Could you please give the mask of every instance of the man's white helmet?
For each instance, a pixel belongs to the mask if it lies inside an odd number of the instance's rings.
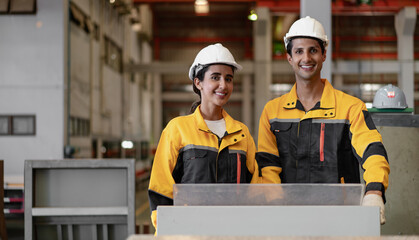
[[[405,96],[402,90],[396,86],[392,85],[393,84],[389,84],[385,86],[380,88],[376,93],[374,97],[373,103],[373,107],[380,109],[404,109],[408,107],[407,105]]]
[[[288,32],[284,37],[285,47],[286,49],[291,38],[296,37],[311,37],[319,39],[324,42],[324,47],[327,48],[329,42],[327,36],[323,27],[321,23],[315,19],[308,16],[307,17],[301,18],[293,23]]]
[[[202,49],[197,55],[194,61],[189,70],[189,77],[192,81],[199,70],[198,66],[201,66],[211,64],[225,64],[230,65],[234,67],[238,70],[242,69],[241,65],[237,64],[233,56],[228,49],[219,43],[215,43],[217,44],[210,45]]]

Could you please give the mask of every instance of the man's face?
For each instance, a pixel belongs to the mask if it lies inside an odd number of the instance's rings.
[[[287,54],[287,59],[294,71],[296,76],[296,80],[311,81],[320,79],[320,74],[322,67],[322,65],[326,58],[326,51],[322,54],[321,48],[318,41],[308,38],[297,38],[292,40],[293,46],[291,51],[292,55]]]

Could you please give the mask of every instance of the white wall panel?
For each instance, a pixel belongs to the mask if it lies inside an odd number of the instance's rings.
[[[128,108],[127,120],[128,126],[127,131],[128,129],[127,135],[132,137],[134,139],[139,140],[141,137],[141,124],[140,126],[141,121],[140,116],[141,116],[140,109],[141,111],[140,100],[140,91],[138,81],[134,82],[136,83],[130,83],[130,89],[129,87],[130,94],[129,109]]]
[[[33,15],[0,15],[0,114],[36,114],[36,136],[0,136],[0,159],[4,159],[5,175],[23,175],[25,159],[57,159],[63,157],[64,134],[64,67],[65,63],[64,54],[65,49],[64,44],[64,1],[46,0],[37,0],[37,13]]]
[[[51,87],[25,88],[0,87],[0,114],[32,114],[36,115],[36,136],[0,136],[0,159],[5,159],[4,168],[5,176],[11,175],[12,176],[19,175],[23,176],[24,166],[24,161],[28,159],[59,159],[63,157],[63,133],[64,129],[63,106],[64,105],[62,87],[56,86],[49,86]]]
[[[88,14],[89,14],[91,9],[90,6],[90,2],[93,0],[71,0],[72,4],[73,3],[83,11],[83,13]]]
[[[105,1],[99,0],[92,0],[93,2],[92,15],[90,17],[92,21],[98,24],[99,22],[100,24],[100,18],[102,7],[105,3]]]
[[[103,83],[102,90],[105,97],[103,102],[104,106],[104,111],[109,114],[110,124],[108,129],[104,129],[106,135],[110,135],[113,137],[121,137],[122,130],[121,127],[122,106],[121,99],[122,101],[121,90],[121,75],[113,70],[106,66],[103,69]]]
[[[70,49],[71,63],[71,96],[70,100],[71,102],[70,106],[71,108],[70,115],[73,116],[88,119],[90,118],[90,81],[89,77],[90,71],[90,37],[84,30],[77,26],[71,23],[71,37],[70,41],[71,45]]]
[[[100,46],[98,41],[94,41],[92,45],[93,48],[92,53],[93,55],[92,68],[92,103],[91,101],[92,106],[91,119],[91,129],[92,135],[96,135],[100,133],[102,128],[101,117],[101,77],[100,50]]]
[[[141,128],[142,136],[146,139],[150,139],[152,135],[151,134],[152,126],[153,122],[152,115],[153,114],[152,107],[152,102],[153,96],[151,92],[151,86],[152,82],[151,78],[152,78],[151,74],[147,74],[145,78],[141,80],[144,87],[141,90]]]
[[[120,16],[117,12],[115,8],[114,8],[109,4],[105,4],[104,11],[103,22],[101,28],[102,29],[104,34],[111,39],[120,47],[123,45],[123,40],[124,28],[122,24],[123,24],[123,17]]]

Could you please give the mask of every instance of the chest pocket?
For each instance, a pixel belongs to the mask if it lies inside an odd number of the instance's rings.
[[[280,155],[283,154],[288,154],[290,150],[290,146],[292,130],[292,123],[290,123],[284,122],[286,123],[280,122],[282,123],[274,123],[272,126],[272,130],[276,138],[277,143],[277,147]]]
[[[183,157],[183,176],[181,182],[184,183],[207,183],[211,182],[212,176],[211,178],[212,172],[215,172],[215,163],[213,167],[210,160],[208,152],[206,150],[198,149],[191,149],[184,152]]]

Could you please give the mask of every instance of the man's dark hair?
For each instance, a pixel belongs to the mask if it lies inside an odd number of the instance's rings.
[[[299,38],[309,38],[317,41],[319,44],[321,48],[322,54],[324,54],[325,50],[325,42],[317,38],[305,36],[296,36],[298,37],[294,37],[290,39],[286,49],[288,54],[292,56],[292,52],[291,52],[293,45],[293,40]]]

